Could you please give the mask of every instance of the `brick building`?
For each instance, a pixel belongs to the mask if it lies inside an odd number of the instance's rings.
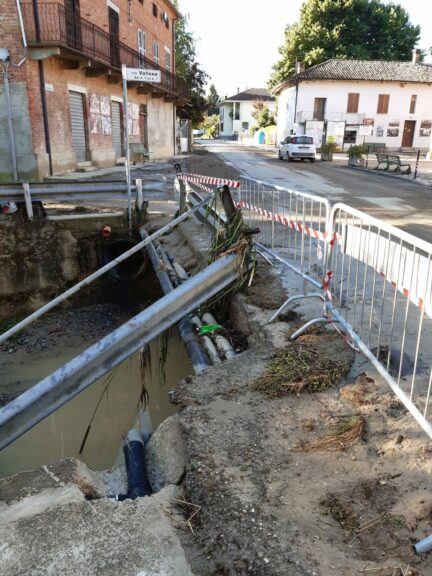
[[[53,2],[42,0],[0,0],[0,57],[3,70],[8,69],[12,120],[19,180],[41,179],[48,174],[60,174],[76,170],[80,162],[87,161],[98,167],[114,165],[119,157],[124,157],[121,64],[136,68],[159,69],[161,73],[161,84],[128,82],[129,118],[128,127],[130,142],[143,144],[155,158],[173,154],[175,142],[175,107],[186,104],[190,95],[189,87],[174,75],[174,45],[175,21],[180,16],[170,0],[60,0]],[[4,74],[0,74],[0,181],[13,178],[11,140],[8,128],[8,107],[5,95]],[[6,59],[1,49],[7,49],[11,61]],[[20,26],[20,6],[22,14],[22,26]]]

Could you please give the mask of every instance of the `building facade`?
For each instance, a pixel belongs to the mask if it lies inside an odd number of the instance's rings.
[[[277,128],[278,142],[290,134],[305,134],[313,136],[317,146],[321,146],[322,140],[331,137],[337,142],[340,148],[354,144],[379,143],[390,149],[409,148],[429,149],[431,139],[432,117],[432,65],[407,62],[344,60],[333,59],[305,70],[299,69],[298,73],[274,89],[274,94],[279,96]]]
[[[255,104],[262,103],[268,105],[270,111],[274,112],[276,98],[263,88],[251,88],[226,99],[221,103],[219,114],[220,118],[219,127],[219,137],[226,139],[239,139],[243,134],[248,135],[251,128],[257,124],[253,114],[256,109]]]
[[[52,3],[42,0],[0,0],[1,13],[0,28],[0,48],[6,49],[10,56],[9,62],[0,60],[9,77],[10,103],[8,107],[4,73],[0,81],[0,180],[11,179],[11,140],[7,119],[11,116],[18,176],[19,180],[38,180],[50,174],[61,174],[76,170],[83,161],[98,167],[112,166],[124,155],[122,82],[121,71],[122,63],[129,67],[161,71],[161,83],[128,82],[128,132],[131,143],[140,143],[155,159],[175,153],[175,109],[189,101],[190,91],[186,84],[174,75],[175,20],[180,16],[170,0],[61,0]]]

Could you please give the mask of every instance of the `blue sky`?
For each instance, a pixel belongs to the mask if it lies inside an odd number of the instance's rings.
[[[232,95],[248,87],[264,87],[271,72],[271,66],[278,60],[278,47],[283,44],[285,25],[298,20],[302,0],[268,0],[256,4],[260,9],[254,9],[252,0],[220,0],[213,2],[206,0],[180,0],[180,8],[183,13],[189,13],[190,29],[196,34],[198,59],[209,74],[220,95]],[[428,0],[398,0],[400,4],[408,11],[412,23],[421,25],[422,35],[419,47],[424,48],[432,46],[432,2]]]

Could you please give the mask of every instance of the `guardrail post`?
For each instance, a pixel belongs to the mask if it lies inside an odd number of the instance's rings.
[[[186,204],[186,184],[184,180],[179,178],[178,179],[180,191],[179,206],[179,213],[180,215],[184,213],[187,209]],[[175,163],[174,167],[178,176],[182,171],[179,163]]]
[[[144,203],[143,196],[143,192],[142,179],[136,179],[135,182],[137,194],[137,208],[140,212],[143,208]]]
[[[415,168],[413,179],[416,179],[417,177],[418,167],[420,155],[420,148],[417,152],[417,154]]]
[[[31,196],[29,183],[22,183],[23,190],[25,201],[27,213],[29,220],[33,220],[33,215],[34,217]]]

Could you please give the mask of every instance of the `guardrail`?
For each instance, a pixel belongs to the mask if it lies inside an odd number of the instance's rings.
[[[127,197],[127,181],[103,181],[99,182],[91,181],[92,182],[38,183],[6,184],[0,186],[0,201],[25,202],[29,219],[33,218],[32,202],[49,202],[61,200],[84,200],[90,197],[94,198],[101,194],[105,196],[114,196]],[[167,187],[166,177],[162,176],[158,178],[154,177],[147,179],[136,179],[130,190],[136,194],[136,204],[141,210],[145,198],[148,199],[161,192],[166,193]]]

